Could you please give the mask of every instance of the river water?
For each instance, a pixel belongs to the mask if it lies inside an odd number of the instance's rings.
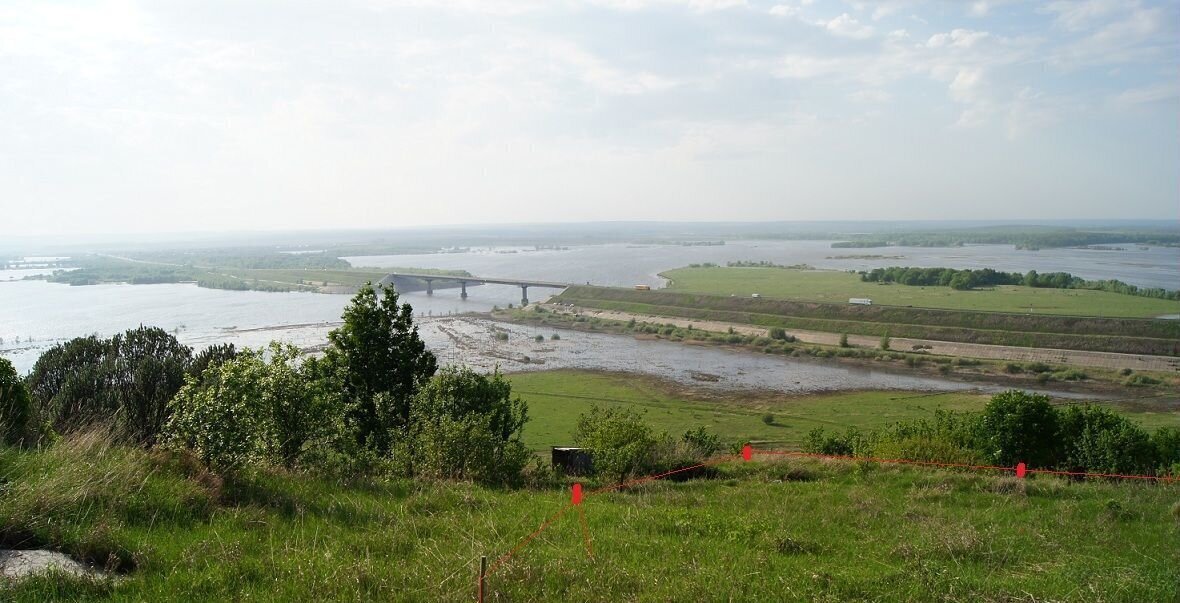
[[[478,276],[545,280],[617,286],[644,284],[659,286],[664,283],[657,273],[693,263],[765,260],[784,265],[805,264],[828,269],[857,270],[893,266],[971,268],[988,267],[1007,272],[1069,272],[1090,280],[1118,279],[1137,286],[1180,289],[1180,248],[1117,245],[1126,251],[1080,249],[1016,250],[1012,245],[976,245],[953,248],[897,247],[873,249],[832,249],[830,241],[737,241],[715,246],[648,245],[644,246],[617,244],[573,247],[563,250],[494,249],[462,253],[345,257],[353,266],[464,269]],[[840,256],[887,256],[868,260]]]
[[[743,241],[714,247],[600,245],[538,251],[501,249],[459,253],[349,258],[354,265],[465,269],[477,275],[582,282],[610,285],[661,284],[658,272],[690,263],[765,260],[786,264],[806,263],[819,267],[855,269],[893,265],[972,267],[989,266],[1005,270],[1069,271],[1090,278],[1115,278],[1140,285],[1180,288],[1180,249],[1128,247],[1129,251],[1063,250],[1025,252],[1002,246],[977,246],[951,249],[891,248],[884,250],[838,250],[821,241]],[[335,326],[349,297],[344,295],[211,290],[189,284],[72,286],[16,279],[31,273],[23,271],[0,271],[0,355],[10,359],[21,373],[27,371],[46,348],[74,337],[92,334],[107,336],[142,324],[163,327],[194,348],[227,341],[242,346],[260,346],[275,338],[308,348],[324,343],[326,332]],[[486,369],[499,362],[505,370],[563,367],[612,370],[636,370],[682,381],[696,371],[720,375],[717,387],[765,388],[791,392],[859,388],[960,389],[966,386],[953,381],[916,378],[810,362],[660,342],[637,341],[630,337],[563,332],[561,341],[536,346],[519,332],[511,337],[529,348],[509,352],[490,335],[494,326],[486,321],[446,319],[463,312],[481,312],[521,300],[519,287],[488,285],[469,288],[469,299],[460,301],[457,290],[444,289],[429,297],[422,291],[402,295],[422,317],[422,336],[445,362],[452,358]],[[854,260],[828,257],[855,254],[905,255],[904,259]],[[550,290],[529,289],[532,301],[542,300]],[[525,327],[502,326],[515,332]]]

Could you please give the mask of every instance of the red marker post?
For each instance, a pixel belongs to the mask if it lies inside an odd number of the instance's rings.
[[[1016,468],[1016,477],[1022,479],[1026,477],[1027,470],[1025,462],[1019,462]]]
[[[580,505],[582,501],[582,486],[579,482],[572,485],[571,503],[574,505]]]
[[[742,453],[742,458],[747,462],[752,459],[752,449],[751,445],[747,443],[743,446]]]

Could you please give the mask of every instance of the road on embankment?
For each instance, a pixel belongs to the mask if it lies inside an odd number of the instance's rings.
[[[1126,368],[1138,371],[1180,372],[1180,358],[1164,356],[1109,352],[1037,348],[894,337],[889,339],[892,348],[898,351],[910,351],[924,348],[929,354],[1021,362],[1040,362],[1102,368],[1117,370]],[[547,310],[564,314],[581,314],[611,320],[669,324],[684,328],[690,325],[694,328],[717,332],[732,332],[744,335],[769,336],[769,329],[746,324],[654,315],[553,304],[542,304]],[[789,333],[802,342],[834,346],[839,344],[840,334],[826,332],[788,329]],[[879,346],[880,338],[849,334],[847,338],[850,345],[870,348]]]

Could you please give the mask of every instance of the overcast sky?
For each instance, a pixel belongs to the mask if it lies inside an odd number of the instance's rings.
[[[605,220],[788,220],[843,219],[1178,218],[1180,207],[1180,11],[1177,3],[1128,0],[1009,2],[966,1],[550,0],[361,0],[245,2],[240,0],[67,2],[5,0],[0,5],[0,234],[406,226],[432,224]]]

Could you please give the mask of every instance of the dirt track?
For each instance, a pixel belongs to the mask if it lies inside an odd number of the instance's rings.
[[[1048,363],[1104,368],[1116,370],[1126,368],[1138,371],[1180,372],[1180,358],[1163,356],[1128,354],[1109,352],[1068,350],[1045,348],[1032,348],[905,338],[891,338],[891,348],[898,351],[911,351],[916,346],[930,346],[925,350],[931,354],[1024,362],[1038,361]],[[583,314],[612,320],[649,322],[686,327],[691,324],[693,328],[726,333],[731,327],[735,333],[746,335],[768,336],[768,329],[744,324],[630,313],[626,312],[545,304],[546,309],[562,314]],[[826,332],[799,330],[789,330],[790,334],[804,342],[838,346],[840,335]],[[848,343],[859,347],[877,347],[880,338],[849,334]]]

